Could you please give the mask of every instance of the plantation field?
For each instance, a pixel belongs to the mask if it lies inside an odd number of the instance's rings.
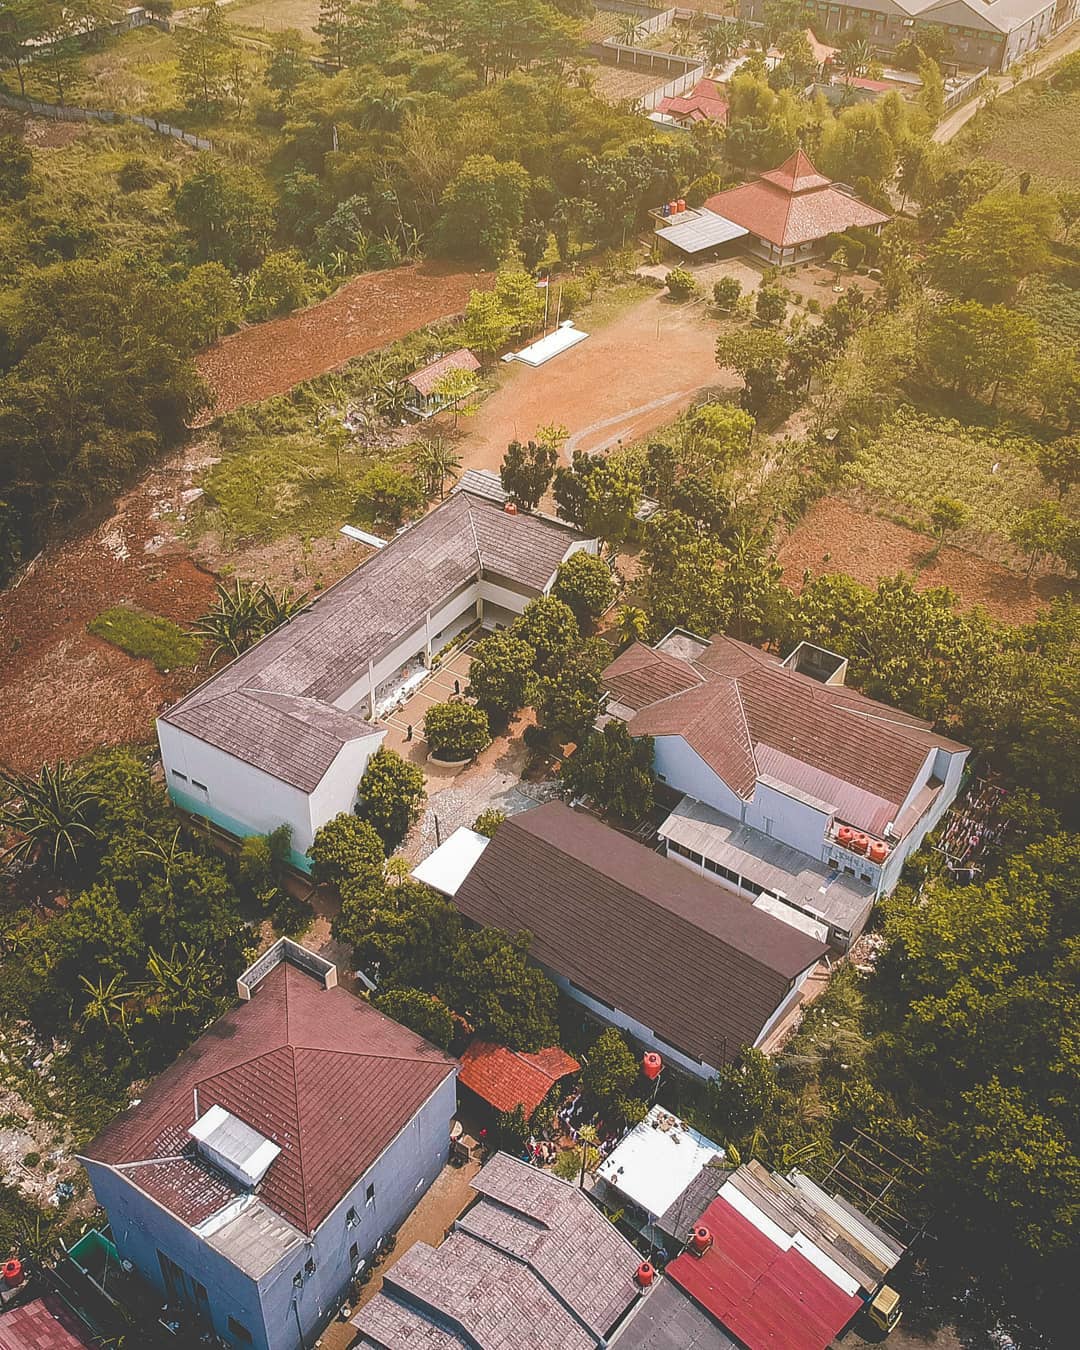
[[[1014,183],[1021,173],[1029,172],[1036,183],[1046,188],[1080,186],[1080,156],[1077,152],[1077,128],[1080,124],[1080,92],[1067,94],[1049,88],[1039,81],[999,98],[992,107],[980,112],[960,138],[959,145],[974,157],[984,158],[1005,166],[1007,183]]]
[[[319,0],[240,0],[240,3],[227,5],[226,16],[230,22],[246,29],[271,33],[294,27],[313,41],[317,40],[314,29],[319,17]]]
[[[626,68],[596,65],[589,68],[595,72],[594,93],[609,103],[617,103],[627,99],[639,99],[666,82],[666,77],[655,73],[639,72]]]
[[[1080,347],[1080,291],[1046,277],[1037,276],[1030,279],[1017,301],[1016,308],[1038,322],[1052,341],[1058,344]]]
[[[857,454],[853,467],[856,482],[872,495],[876,509],[886,510],[888,501],[896,504],[917,528],[928,528],[930,507],[936,498],[949,497],[962,501],[970,511],[970,521],[956,537],[974,548],[989,536],[1006,536],[1019,514],[1052,495],[1034,463],[1031,441],[965,426],[958,422],[903,409],[881,431],[877,439]]]

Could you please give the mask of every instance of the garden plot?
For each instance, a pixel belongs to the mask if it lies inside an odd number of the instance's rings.
[[[963,148],[976,157],[989,160],[1005,167],[1007,181],[1014,182],[1023,173],[1030,173],[1036,182],[1047,188],[1080,186],[1080,157],[1077,153],[1077,127],[1080,123],[1080,93],[1063,94],[1040,83],[1019,89],[997,100],[993,107],[980,114],[963,137]]]

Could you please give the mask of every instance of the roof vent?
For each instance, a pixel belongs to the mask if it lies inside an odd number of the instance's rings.
[[[207,1110],[191,1127],[189,1133],[199,1146],[200,1152],[213,1164],[244,1187],[253,1188],[259,1183],[281,1150],[279,1146],[220,1106],[216,1105]]]

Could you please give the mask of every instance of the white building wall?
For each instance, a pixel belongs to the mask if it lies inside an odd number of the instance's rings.
[[[380,747],[386,732],[380,729],[375,734],[355,740],[344,746],[309,798],[310,829],[313,838],[315,832],[338,814],[352,812],[357,798],[357,787],[371,757]],[[309,838],[302,852],[306,852],[311,843]]]
[[[879,894],[889,894],[898,884],[903,866],[907,859],[920,848],[927,834],[935,828],[958,794],[969,751],[954,752],[938,749],[931,756],[931,772],[942,781],[942,788],[930,809],[899,845],[892,849],[883,867]]]
[[[744,803],[681,736],[663,736],[654,739],[654,768],[658,777],[670,786],[685,793],[723,813],[741,821]]]
[[[754,1043],[755,1047],[761,1044],[775,1025],[790,1008],[813,967],[809,967],[798,976],[787,995],[764,1025]]]
[[[832,817],[830,813],[790,796],[771,786],[758,782],[752,802],[746,806],[745,823],[819,861],[823,858],[825,832]]]

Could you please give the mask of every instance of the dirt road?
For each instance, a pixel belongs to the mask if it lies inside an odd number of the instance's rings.
[[[564,449],[568,459],[574,449],[600,450],[634,440],[676,417],[703,389],[735,387],[729,376],[716,369],[714,347],[719,326],[699,304],[675,305],[660,292],[639,302],[573,348],[536,370],[517,363],[501,368],[499,389],[482,404],[458,447],[465,467],[498,469],[509,440],[533,437],[537,427],[552,422],[565,425],[571,433]]]
[[[316,305],[284,317],[245,328],[219,341],[196,358],[197,367],[213,388],[217,400],[214,410],[202,420],[286,391],[298,383],[341,366],[347,361],[398,340],[416,329],[463,311],[471,290],[490,286],[494,274],[465,271],[440,262],[426,262],[362,275]]]

